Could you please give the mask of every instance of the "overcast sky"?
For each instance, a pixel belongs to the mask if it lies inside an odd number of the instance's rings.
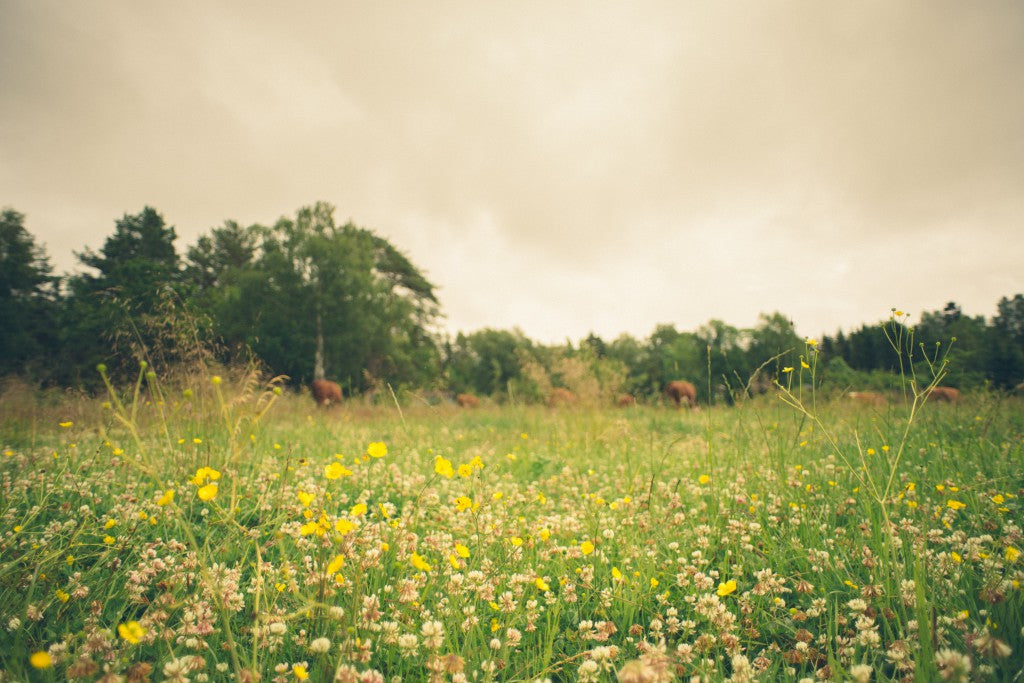
[[[267,224],[319,199],[336,205],[339,222],[350,220],[389,239],[437,284],[449,331],[517,327],[539,341],[578,340],[592,331],[610,340],[624,331],[643,339],[661,322],[692,331],[713,317],[740,327],[755,325],[759,312],[782,311],[810,336],[884,319],[895,306],[917,315],[956,300],[969,314],[993,315],[998,298],[1024,292],[1024,4],[1018,1],[613,2],[180,2],[0,0],[0,204],[27,213],[27,228],[44,244],[59,272],[75,268],[74,250],[101,246],[119,217],[153,205],[177,228],[179,252],[226,219]]]

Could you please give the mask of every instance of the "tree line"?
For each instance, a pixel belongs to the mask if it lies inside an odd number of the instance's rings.
[[[335,222],[333,207],[321,201],[267,225],[224,222],[178,253],[176,230],[152,207],[119,218],[100,249],[75,252],[82,272],[55,276],[47,254],[26,228],[24,215],[8,207],[0,218],[0,376],[18,376],[34,384],[91,388],[98,382],[95,366],[104,362],[111,373],[131,374],[142,359],[165,371],[205,363],[255,359],[271,373],[285,375],[297,386],[323,375],[340,383],[348,396],[388,387],[432,393],[470,393],[502,400],[540,400],[555,387],[564,387],[593,400],[611,400],[618,394],[655,398],[668,380],[687,379],[698,385],[702,400],[727,401],[766,390],[791,369],[813,360],[818,382],[833,388],[889,388],[899,367],[929,372],[929,362],[948,359],[951,372],[946,383],[966,389],[985,385],[1009,391],[1024,381],[1024,294],[1000,299],[993,319],[965,315],[955,303],[922,316],[915,328],[905,327],[906,316],[822,337],[809,346],[783,313],[762,314],[754,328],[738,328],[714,319],[692,332],[661,324],[644,340],[625,334],[609,341],[592,334],[578,342],[544,346],[517,330],[484,329],[450,336],[440,330],[441,309],[434,286],[403,252],[369,229]]]

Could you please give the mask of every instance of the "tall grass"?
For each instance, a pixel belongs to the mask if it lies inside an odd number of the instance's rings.
[[[907,398],[882,409],[821,400],[814,391],[814,345],[778,395],[693,413],[662,408],[552,410],[520,405],[472,410],[421,404],[316,410],[308,397],[286,394],[249,373],[170,390],[147,366],[126,390],[111,385],[104,400],[73,397],[51,409],[49,425],[4,420],[0,481],[0,680],[375,680],[707,680],[896,679],[1013,680],[1024,661],[1020,498],[1024,486],[1020,405],[980,395],[956,406],[927,402],[928,387],[942,376],[910,381]]]

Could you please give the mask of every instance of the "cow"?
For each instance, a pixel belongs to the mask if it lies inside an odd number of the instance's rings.
[[[334,382],[322,379],[315,379],[311,384],[311,389],[313,397],[318,406],[325,407],[329,406],[332,401],[338,403],[342,402],[342,391],[339,385]]]
[[[557,387],[552,389],[547,399],[547,405],[553,408],[563,406],[573,406],[577,401],[577,397],[573,392],[565,388]]]
[[[664,392],[674,403],[677,408],[682,406],[684,400],[688,407],[693,408],[697,406],[697,396],[696,387],[690,382],[679,380],[668,382],[665,387]]]
[[[479,398],[473,394],[465,393],[460,393],[455,397],[456,402],[460,407],[467,408],[474,408],[479,406],[480,402]]]
[[[629,394],[620,394],[616,400],[616,405],[623,408],[628,407],[632,407],[636,405],[636,399],[633,395]]]
[[[929,396],[935,400],[950,403],[956,403],[960,401],[961,397],[961,393],[957,388],[942,386],[937,386],[932,389]]]
[[[863,405],[876,406],[883,406],[887,404],[887,400],[882,394],[875,392],[849,392],[848,398],[855,402]]]

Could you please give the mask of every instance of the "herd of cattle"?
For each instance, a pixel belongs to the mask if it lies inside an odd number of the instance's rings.
[[[664,388],[664,394],[671,403],[678,408],[686,407],[692,409],[697,408],[697,391],[695,385],[687,381],[677,380],[668,383]],[[327,380],[319,379],[313,381],[310,388],[314,399],[319,406],[326,407],[333,403],[340,403],[343,397],[341,388],[337,383]],[[851,391],[846,395],[849,399],[862,405],[880,407],[888,404],[888,398],[883,393],[867,391]],[[572,406],[579,402],[576,394],[565,388],[557,387],[552,389],[547,398],[547,405],[552,408]],[[957,388],[939,386],[933,388],[929,395],[929,399],[950,403],[960,402],[961,394]],[[455,403],[462,408],[474,408],[480,405],[480,398],[470,393],[459,393],[454,398]],[[621,394],[616,399],[616,404],[620,407],[628,407],[636,405],[636,398],[630,394]]]

